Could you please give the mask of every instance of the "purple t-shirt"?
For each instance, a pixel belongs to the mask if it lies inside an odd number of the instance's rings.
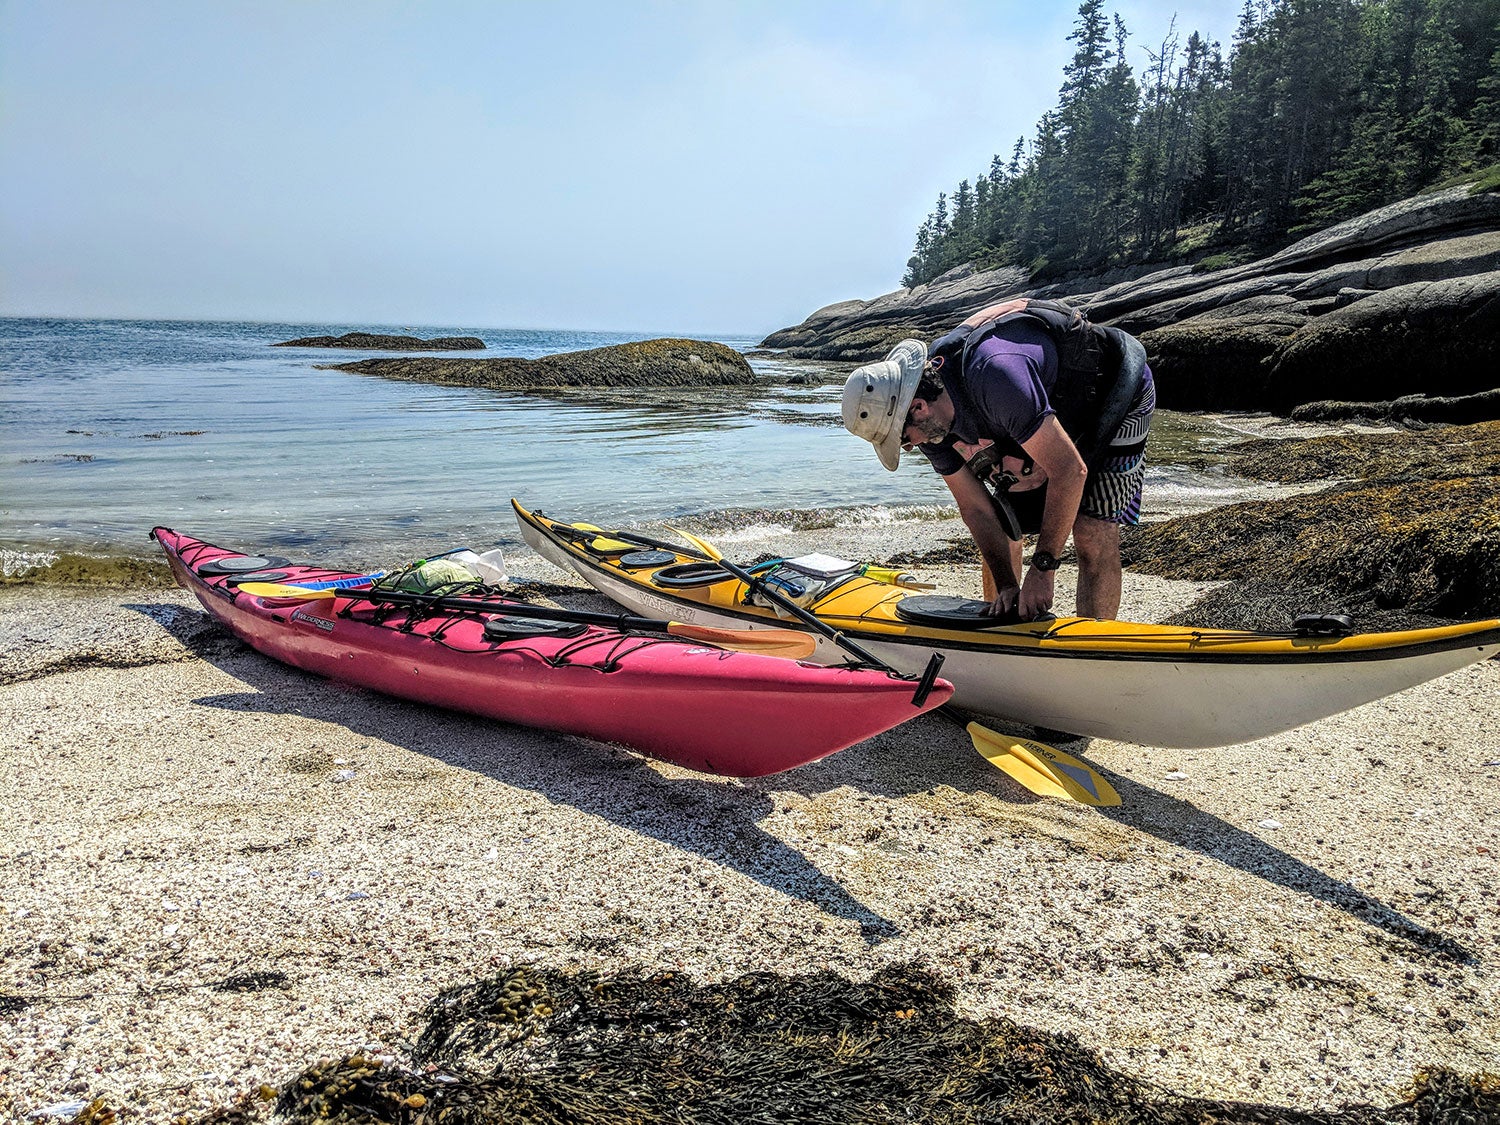
[[[1056,345],[1048,331],[1028,318],[1001,325],[995,334],[981,343],[970,358],[962,385],[958,384],[957,373],[944,373],[944,381],[956,413],[950,434],[940,443],[925,443],[918,446],[938,473],[945,477],[961,470],[976,445],[990,440],[1005,447],[1006,452],[1021,455],[1021,444],[1034,435],[1047,416],[1056,414],[1048,397],[1058,372]],[[970,446],[966,453],[959,445]]]

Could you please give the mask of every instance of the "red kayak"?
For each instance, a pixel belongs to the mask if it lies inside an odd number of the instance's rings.
[[[576,623],[559,624],[525,618],[526,605],[493,593],[463,599],[463,608],[442,604],[388,604],[371,591],[369,577],[236,552],[158,526],[151,534],[160,543],[177,580],[242,641],[267,656],[308,671],[402,698],[514,723],[612,742],[695,770],[740,777],[762,776],[804,765],[866,739],[946,702],[953,685],[938,679],[920,704],[914,703],[915,681],[874,670],[823,666],[662,636]],[[249,581],[326,586],[305,598],[260,596],[238,588]]]

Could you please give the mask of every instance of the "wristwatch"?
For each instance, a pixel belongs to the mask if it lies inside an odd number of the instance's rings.
[[[1041,571],[1055,571],[1059,566],[1059,561],[1054,555],[1046,551],[1038,550],[1033,553],[1031,564],[1034,569]]]

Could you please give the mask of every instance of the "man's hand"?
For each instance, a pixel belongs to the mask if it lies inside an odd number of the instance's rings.
[[[995,599],[986,606],[985,614],[991,616],[1010,617],[1015,614],[1022,592],[1020,588],[1014,585],[998,586]]]
[[[1026,621],[1034,620],[1051,609],[1054,599],[1054,571],[1040,571],[1034,567],[1029,568],[1020,592],[1018,613],[1021,620]]]

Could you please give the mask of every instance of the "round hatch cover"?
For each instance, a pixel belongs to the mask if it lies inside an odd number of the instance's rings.
[[[269,556],[226,556],[197,566],[195,569],[200,576],[211,577],[246,573],[272,569],[289,565],[289,560],[283,557]]]
[[[985,614],[988,603],[984,601],[943,595],[924,595],[904,597],[896,604],[895,611],[900,619],[914,623],[954,628],[980,628],[1000,624],[1003,620]]]
[[[666,566],[676,561],[677,557],[676,553],[666,550],[653,549],[633,551],[619,556],[616,561],[620,566],[631,569]]]

